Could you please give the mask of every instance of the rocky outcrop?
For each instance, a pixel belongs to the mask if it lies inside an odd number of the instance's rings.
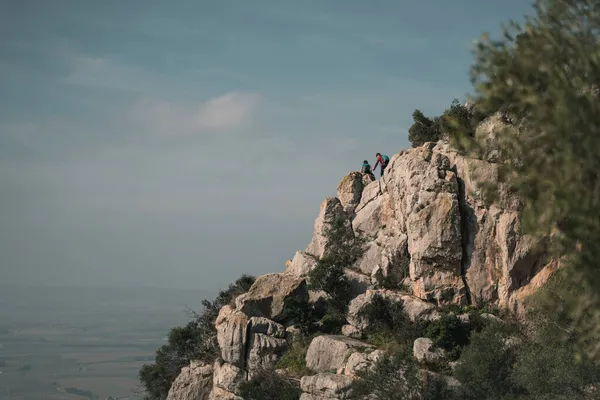
[[[359,172],[351,172],[342,179],[338,185],[337,189],[338,199],[346,212],[351,215],[359,204],[360,203],[363,189],[363,175]]]
[[[245,359],[247,339],[248,316],[242,312],[233,309],[226,304],[220,311],[215,323],[217,331],[217,338],[219,346],[221,350],[221,356],[226,362],[241,368],[245,368]]]
[[[287,273],[270,273],[272,274],[263,275],[256,279],[256,280],[248,292],[241,295],[236,299],[236,309],[249,316],[255,316],[268,318],[273,320],[277,320],[281,317],[287,301],[294,299],[301,301],[308,301],[308,292],[305,280],[300,278],[295,275]]]
[[[260,318],[252,317],[249,324],[250,336],[248,343],[246,366],[250,378],[257,371],[264,369],[268,369],[274,365],[287,348],[286,331],[283,326],[265,318]]]
[[[348,311],[347,320],[349,324],[360,330],[366,329],[368,322],[363,313],[366,307],[372,303],[373,299],[377,295],[390,302],[395,303],[399,303],[408,316],[413,322],[434,309],[434,305],[416,297],[403,293],[384,289],[380,290],[369,290],[353,299],[348,306]]]
[[[333,399],[337,399],[341,400],[349,398],[351,391],[351,386],[355,379],[351,376],[326,373],[322,373],[312,376],[306,376],[301,379],[301,388],[304,393],[300,400]]]
[[[413,353],[416,360],[423,363],[435,363],[440,361],[445,357],[445,353],[443,349],[435,348],[434,344],[432,340],[428,338],[419,338],[414,341],[413,348]]]
[[[314,226],[313,236],[311,241],[305,252],[317,258],[321,257],[326,251],[329,244],[326,234],[328,230],[336,220],[348,220],[348,215],[339,199],[335,197],[327,197],[321,205],[319,214],[315,221]],[[347,223],[347,235],[351,236],[354,234],[351,226]]]
[[[168,395],[167,400],[208,400],[210,395],[213,384],[213,367],[202,362],[198,361],[192,361],[188,367],[182,368],[181,372],[172,385]]]
[[[480,187],[482,183],[498,182],[498,155],[495,147],[503,129],[510,129],[496,115],[485,121],[477,128],[477,137],[488,142],[488,151],[475,159],[458,153],[446,142],[430,143],[398,153],[391,158],[384,177],[378,180],[358,172],[350,172],[337,186],[337,197],[327,197],[321,205],[310,242],[304,251],[297,251],[287,263],[285,272],[264,275],[258,278],[248,292],[238,297],[234,306],[223,306],[215,323],[222,358],[212,366],[197,364],[184,368],[169,394],[169,399],[207,398],[218,400],[238,399],[236,392],[241,382],[251,378],[256,371],[272,368],[288,347],[297,329],[286,325],[286,309],[292,300],[308,301],[322,311],[327,309],[327,295],[322,292],[308,292],[306,280],[321,258],[333,249],[327,237],[328,230],[335,225],[348,240],[360,235],[365,240],[365,251],[354,264],[346,267],[345,274],[351,285],[352,299],[348,307],[347,324],[342,329],[343,335],[326,335],[313,338],[306,355],[306,366],[317,375],[302,377],[303,400],[345,399],[349,394],[351,385],[360,371],[373,365],[382,354],[361,340],[368,323],[362,312],[378,294],[391,303],[401,304],[410,321],[440,318],[439,306],[450,304],[462,305],[487,303],[521,312],[526,298],[541,286],[560,265],[557,261],[547,260],[543,242],[524,235],[520,225],[522,205],[517,196],[502,190],[496,203],[489,205]],[[419,338],[413,344],[414,357],[425,365],[438,362],[445,357],[445,352],[434,347],[431,339]],[[465,324],[469,323],[469,315],[460,315]]]
[[[366,351],[373,351],[374,347],[368,344],[345,336],[335,335],[323,335],[313,339],[308,349],[306,356],[306,366],[311,370],[318,372],[335,372],[339,369],[346,366],[346,362],[351,354],[359,350]]]

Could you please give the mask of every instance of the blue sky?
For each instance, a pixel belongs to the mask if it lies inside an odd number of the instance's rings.
[[[0,2],[0,279],[6,283],[186,287],[212,288],[223,286],[243,273],[259,274],[283,270],[285,261],[307,245],[322,198],[333,194],[340,178],[379,151],[391,155],[408,146],[407,133],[415,107],[432,116],[441,113],[455,97],[462,100],[471,90],[468,78],[472,44],[483,32],[499,33],[501,24],[531,13],[529,0],[484,1],[403,1],[313,0],[125,1],[7,0]]]

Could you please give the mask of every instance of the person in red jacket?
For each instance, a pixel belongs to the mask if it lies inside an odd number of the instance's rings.
[[[389,158],[387,155],[383,155],[380,153],[376,153],[376,162],[373,168],[374,172],[379,164],[381,165],[381,177],[383,177],[385,168],[386,168],[389,162]]]

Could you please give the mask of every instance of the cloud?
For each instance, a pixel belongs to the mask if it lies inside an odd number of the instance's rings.
[[[121,90],[138,92],[145,91],[155,82],[157,77],[150,73],[134,66],[123,64],[116,60],[105,57],[94,57],[86,55],[76,54],[67,54],[66,56],[70,70],[69,75],[65,78],[63,82],[70,85],[82,86],[87,88]]]
[[[158,133],[171,134],[189,134],[213,131],[226,131],[241,127],[249,123],[260,101],[260,96],[252,93],[230,92],[223,95],[193,106],[185,106],[166,101],[142,100],[135,104],[129,112],[129,119],[133,122]]]

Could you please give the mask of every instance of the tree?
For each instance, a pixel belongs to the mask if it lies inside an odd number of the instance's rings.
[[[140,369],[139,378],[145,391],[146,399],[151,400],[164,400],[167,396],[171,386],[183,367],[189,365],[191,360],[201,360],[208,363],[212,363],[220,355],[215,324],[219,311],[224,305],[232,303],[236,297],[248,291],[254,282],[255,278],[248,275],[243,275],[225,290],[220,291],[214,301],[202,300],[204,311],[200,314],[191,311],[194,319],[182,327],[175,327],[170,330],[167,344],[162,346],[157,350],[154,364],[146,364]]]
[[[568,273],[566,277],[585,289],[577,300],[554,305],[569,312],[582,334],[581,339],[585,349],[600,358],[600,345],[591,339],[600,337],[600,275],[597,262],[600,258],[600,102],[597,96],[597,86],[600,81],[600,48],[599,44],[600,10],[596,0],[536,0],[534,8],[535,14],[522,26],[512,21],[501,40],[491,40],[484,35],[475,52],[475,60],[471,73],[476,92],[474,102],[479,110],[489,114],[504,108],[517,123],[517,129],[507,131],[498,140],[499,171],[497,184],[482,188],[494,195],[501,186],[512,188],[519,193],[524,202],[523,227],[526,233],[551,238],[553,255],[562,259]],[[480,143],[471,141],[467,147],[475,155],[485,151]],[[590,318],[581,318],[586,312]]]
[[[328,294],[330,303],[334,310],[342,315],[351,297],[351,287],[348,279],[345,273],[345,269],[349,267],[361,257],[364,252],[365,246],[365,239],[355,235],[348,220],[342,216],[336,216],[331,223],[325,233],[328,245],[324,254],[318,261],[316,267],[309,273],[309,288],[316,291],[321,290]]]
[[[414,123],[409,129],[409,134],[408,138],[414,148],[422,145],[427,142],[437,142],[441,137],[441,133],[439,127],[438,119],[436,118],[431,119],[425,116],[422,111],[417,109],[413,112],[412,116]]]

